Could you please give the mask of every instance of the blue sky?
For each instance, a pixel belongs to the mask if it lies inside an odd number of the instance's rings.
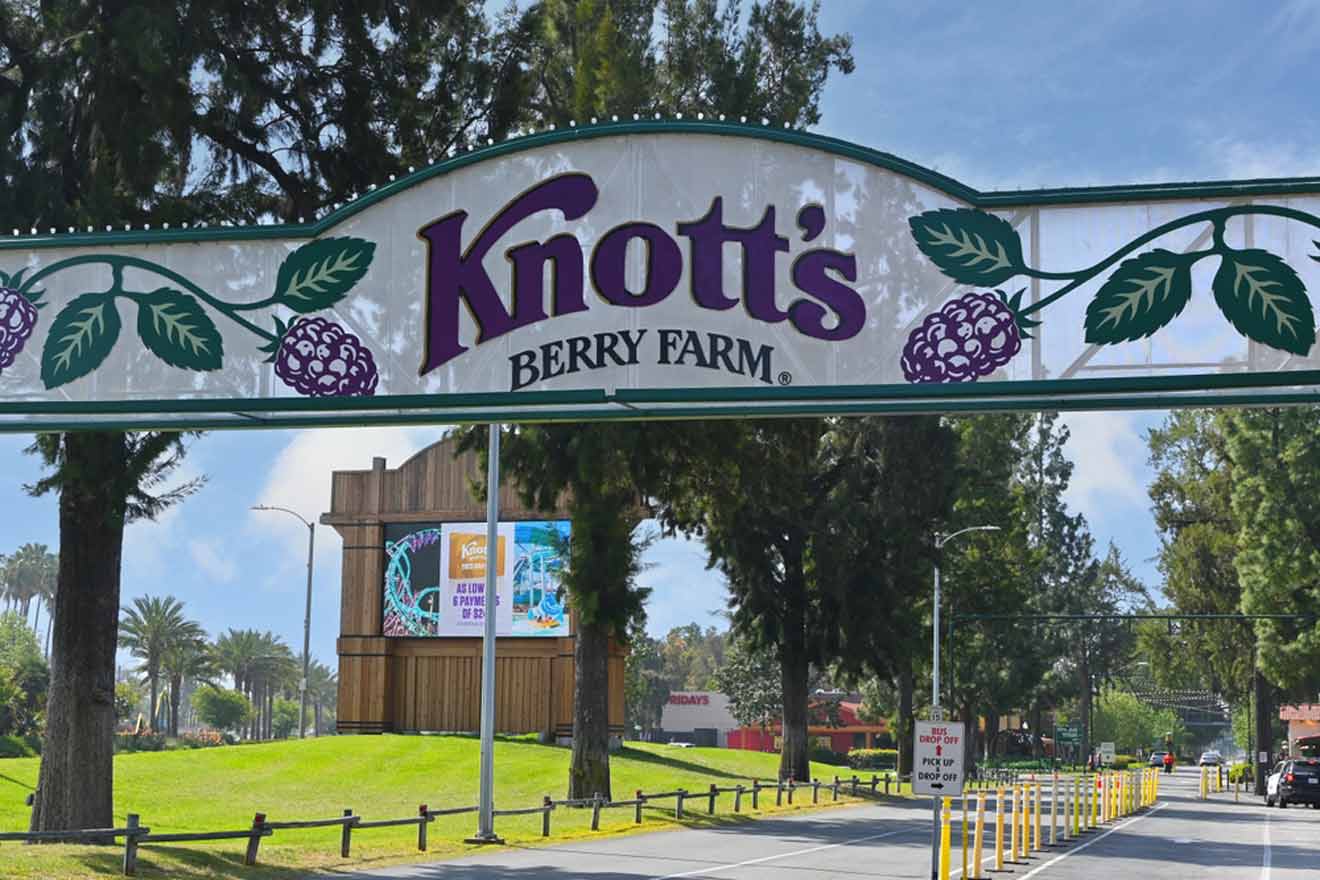
[[[824,0],[822,28],[853,33],[857,72],[831,82],[818,131],[901,155],[982,189],[1320,174],[1320,119],[1315,112],[1315,70],[1320,68],[1320,3],[1145,2],[976,4]],[[439,437],[439,429],[214,432],[194,442],[186,473],[209,475],[207,487],[158,521],[129,527],[122,574],[125,603],[142,594],[175,594],[213,634],[232,626],[271,629],[300,650],[306,531],[289,516],[249,512],[253,503],[281,504],[314,518],[328,506],[330,469],[369,467],[372,455],[385,455],[391,466]],[[1145,492],[1148,475],[1143,432],[1163,418],[1161,412],[1067,416],[1075,436],[1068,449],[1077,466],[1069,502],[1087,515],[1100,546],[1112,539],[1148,585],[1159,584],[1152,558],[1157,548]],[[649,614],[653,633],[692,620],[717,624],[724,593],[717,575],[706,571],[700,546],[665,540],[652,548],[645,579],[654,589]],[[58,546],[56,499],[30,499],[19,488],[39,475],[36,460],[21,453],[27,437],[0,436],[0,552],[31,540]],[[338,628],[339,539],[330,529],[318,528],[312,654],[331,662]]]

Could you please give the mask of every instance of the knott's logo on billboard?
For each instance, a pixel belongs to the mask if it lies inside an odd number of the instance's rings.
[[[458,210],[422,228],[418,234],[429,244],[426,299],[426,339],[421,376],[469,351],[460,339],[461,307],[466,305],[478,327],[477,345],[497,339],[513,330],[599,306],[641,310],[674,296],[684,272],[684,253],[674,235],[654,223],[635,221],[613,227],[600,238],[588,259],[580,242],[571,233],[511,246],[503,252],[509,264],[507,284],[496,284],[482,262],[516,224],[541,211],[557,211],[570,222],[587,216],[601,194],[590,174],[569,173],[546,180],[511,201],[467,244],[463,233],[468,211]],[[808,249],[792,262],[791,277],[796,293],[782,309],[776,283],[776,259],[789,251],[789,239],[778,232],[776,206],[767,206],[758,225],[746,228],[729,225],[724,220],[723,198],[715,197],[704,217],[676,224],[675,235],[688,239],[689,291],[694,308],[720,312],[742,306],[751,320],[770,325],[786,322],[807,338],[837,342],[855,337],[866,323],[866,302],[846,282],[857,281],[857,257],[828,248]],[[671,328],[638,329],[566,337],[509,356],[511,392],[544,380],[610,366],[637,366],[645,345],[650,365],[694,365],[750,377],[772,385],[774,348],[718,333]],[[803,242],[814,242],[826,228],[824,207],[811,203],[797,211],[797,223]],[[724,248],[731,243],[742,250],[742,290],[725,290]],[[640,289],[630,290],[625,277],[630,248],[636,242],[646,249],[645,273]],[[590,305],[586,290],[588,276],[597,301]],[[513,291],[507,307],[500,289]],[[552,279],[548,289],[544,279],[548,268]]]
[[[122,429],[658,418],[1297,404],[1320,402],[1314,292],[1320,282],[1320,178],[985,192],[898,157],[815,134],[721,121],[636,120],[535,133],[464,153],[368,191],[309,223],[187,228],[18,229],[0,239],[0,430],[31,432],[114,426]]]

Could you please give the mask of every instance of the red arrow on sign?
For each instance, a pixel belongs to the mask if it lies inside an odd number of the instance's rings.
[[[936,745],[935,750],[936,757],[937,756],[941,756],[942,754],[942,749],[940,745]]]

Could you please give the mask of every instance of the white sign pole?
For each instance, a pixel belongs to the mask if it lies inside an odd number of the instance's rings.
[[[489,425],[487,495],[486,571],[485,575],[483,620],[484,624],[480,732],[480,772],[479,827],[474,842],[501,843],[493,828],[493,754],[495,719],[496,612],[499,551],[498,537],[500,424],[493,423]]]
[[[943,718],[940,700],[940,620],[941,600],[940,555],[943,543],[938,532],[935,537],[935,549],[932,633],[933,647],[932,682],[932,718],[937,721]],[[936,795],[932,800],[931,866],[930,876],[932,880],[938,880],[940,856],[941,799]],[[912,774],[913,793],[917,793],[918,769],[921,765],[915,747]],[[922,724],[917,722],[917,743],[920,744],[922,738],[920,734]]]

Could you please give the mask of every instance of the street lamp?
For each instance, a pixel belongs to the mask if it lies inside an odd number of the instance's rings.
[[[940,619],[941,598],[940,555],[945,544],[952,539],[966,533],[977,531],[997,531],[1001,528],[992,524],[965,528],[947,535],[936,532],[934,536],[934,545],[936,552],[934,568],[933,615],[932,641],[933,645],[932,689],[932,721],[942,721],[943,717],[940,705]],[[932,855],[931,879],[935,880],[938,874],[939,860],[940,798],[936,796],[933,800]]]
[[[299,686],[300,697],[299,738],[305,738],[307,703],[307,695],[310,655],[310,619],[312,595],[314,545],[314,524],[293,510],[279,506],[255,505],[250,508],[255,511],[277,511],[286,513],[295,517],[307,527],[309,535],[308,542],[307,573],[302,666],[302,674]]]

